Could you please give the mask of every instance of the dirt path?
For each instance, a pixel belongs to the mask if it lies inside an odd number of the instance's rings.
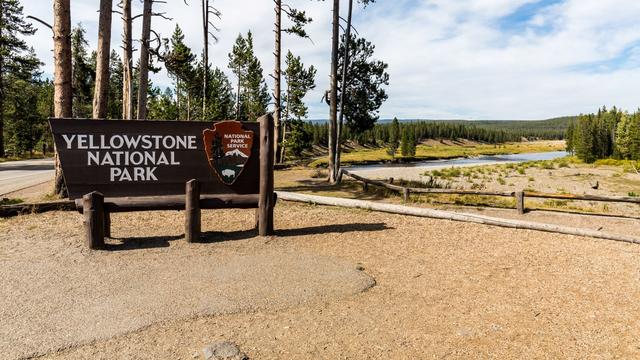
[[[168,293],[177,294],[190,287],[169,284],[195,274],[183,268],[204,266],[208,259],[246,258],[258,254],[302,254],[337,264],[357,264],[376,279],[376,286],[363,293],[262,309],[249,308],[238,313],[185,319],[178,317],[139,330],[50,354],[46,358],[87,358],[192,359],[207,344],[220,339],[234,340],[252,359],[477,358],[557,358],[612,357],[637,358],[640,354],[640,302],[640,246],[570,236],[343,209],[280,203],[276,211],[276,225],[280,235],[268,240],[257,238],[245,230],[253,215],[251,211],[218,211],[205,214],[203,229],[230,232],[209,234],[210,243],[190,246],[182,242],[179,228],[184,218],[177,212],[131,214],[114,218],[115,235],[140,236],[141,232],[170,235],[172,239],[141,239],[124,246],[133,250],[88,254],[79,250],[78,215],[69,213],[54,213],[2,221],[0,246],[3,280],[8,261],[17,261],[28,269],[46,267],[51,263],[65,262],[67,271],[42,282],[33,294],[20,290],[33,288],[26,283],[46,274],[24,270],[25,279],[14,286],[16,295],[34,315],[44,312],[36,300],[45,292],[48,298],[64,297],[86,273],[73,275],[78,263],[96,262],[115,271],[122,265],[154,280],[162,294],[154,300],[158,314],[168,311],[159,304],[172,301]],[[149,309],[147,305],[124,300],[130,319],[137,319]],[[76,298],[92,297],[97,288],[85,285],[74,292]],[[55,335],[62,337],[78,328],[64,325]],[[119,278],[122,286],[137,279],[124,273]],[[37,261],[27,253],[26,246],[41,255]],[[138,291],[152,291],[140,282]],[[0,324],[6,323],[7,314],[2,312]],[[143,230],[140,224],[149,224],[151,230]],[[150,271],[141,265],[155,264]],[[41,336],[37,331],[24,336]],[[236,241],[217,241],[233,237]],[[23,331],[14,325],[12,332]]]

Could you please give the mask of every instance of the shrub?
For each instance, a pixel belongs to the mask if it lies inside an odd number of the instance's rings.
[[[320,169],[316,169],[312,172],[311,177],[312,178],[326,178],[328,177],[328,173],[326,170]]]

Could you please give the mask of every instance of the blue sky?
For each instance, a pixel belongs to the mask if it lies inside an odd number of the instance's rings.
[[[388,63],[390,76],[389,99],[381,108],[380,115],[385,118],[396,116],[403,118],[536,119],[593,111],[602,105],[614,105],[631,110],[640,106],[640,98],[634,90],[640,82],[640,16],[640,2],[636,0],[379,0],[366,8],[355,5],[354,22],[359,34],[376,44],[375,57]],[[233,75],[227,68],[227,55],[237,34],[251,29],[254,33],[256,53],[262,62],[268,84],[272,87],[272,80],[267,75],[273,68],[272,2],[267,0],[215,0],[213,4],[222,11],[220,42],[211,47],[210,59],[233,79]],[[313,42],[286,36],[282,45],[318,68],[317,87],[306,99],[310,109],[310,118],[326,118],[329,109],[320,100],[328,81],[330,53],[331,3],[305,0],[290,0],[291,5],[307,11],[315,19],[308,29]],[[162,36],[169,37],[177,21],[187,36],[186,41],[198,54],[201,50],[201,41],[198,0],[189,0],[189,7],[181,0],[169,0],[169,4],[157,5],[175,21],[154,19],[154,27]],[[72,22],[85,25],[90,45],[95,46],[98,0],[72,0]],[[52,41],[48,29],[41,29],[29,41],[45,64],[45,72],[50,73],[52,68]],[[23,0],[25,13],[51,21],[52,1]],[[165,72],[152,76],[153,83],[163,86],[173,86]],[[115,15],[112,38],[117,42],[120,38],[120,21]],[[139,1],[133,0],[135,9],[142,10]],[[344,16],[347,2],[342,0]],[[139,34],[139,22],[133,34]]]

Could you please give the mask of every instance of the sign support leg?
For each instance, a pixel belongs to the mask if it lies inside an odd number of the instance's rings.
[[[83,196],[83,209],[84,219],[83,223],[85,231],[85,243],[88,248],[93,249],[101,249],[105,248],[104,235],[105,226],[104,222],[105,218],[104,209],[104,198],[102,194],[98,192],[92,192]]]
[[[201,233],[201,222],[200,199],[200,184],[197,180],[193,179],[186,183],[186,188],[185,195],[186,193],[185,206],[185,240],[190,243],[199,241]]]
[[[274,121],[272,115],[268,114],[263,116],[259,119],[260,125],[260,173],[259,196],[259,217],[258,232],[260,236],[264,236],[273,235],[274,231],[273,218],[274,194],[274,179],[273,175],[274,165]]]
[[[104,236],[108,238],[112,237],[111,236],[111,216],[110,212],[105,209],[104,212]]]

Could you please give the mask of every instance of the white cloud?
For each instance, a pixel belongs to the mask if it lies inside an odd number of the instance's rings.
[[[530,0],[411,0],[389,1],[380,0],[364,9],[356,4],[354,22],[359,34],[376,44],[376,57],[389,63],[390,83],[389,98],[381,110],[381,117],[442,118],[534,119],[592,111],[602,104],[616,104],[620,107],[634,109],[640,104],[633,90],[640,77],[640,71],[629,66],[607,67],[607,71],[589,71],[589,64],[611,61],[627,51],[633,57],[638,50],[628,50],[640,40],[640,2],[629,0],[569,0],[541,9],[518,28],[505,30],[498,25],[502,18],[519,9],[523,5],[537,2]],[[243,1],[217,0],[213,4],[222,11],[220,42],[211,47],[210,60],[231,75],[226,67],[228,53],[237,35],[251,29],[254,34],[256,52],[267,75],[273,69],[273,2],[266,0]],[[318,68],[317,89],[307,97],[312,118],[326,118],[329,109],[319,100],[328,83],[331,29],[331,2],[292,0],[292,5],[306,10],[315,20],[308,28],[312,41],[285,36],[284,46]],[[165,37],[170,37],[176,22],[183,28],[188,45],[199,53],[202,40],[199,1],[191,0],[188,7],[180,0],[170,0],[170,4],[160,5],[175,22],[154,18],[153,27]],[[73,0],[72,19],[85,25],[91,46],[95,46],[98,1]],[[51,34],[44,27],[29,41],[46,64],[45,72],[52,73]],[[52,1],[24,1],[25,13],[51,21]],[[113,40],[120,39],[121,27],[117,14],[114,18]],[[152,77],[154,83],[167,86],[171,83],[164,73]],[[136,12],[142,10],[139,1],[134,0]],[[133,34],[140,34],[138,22]]]

